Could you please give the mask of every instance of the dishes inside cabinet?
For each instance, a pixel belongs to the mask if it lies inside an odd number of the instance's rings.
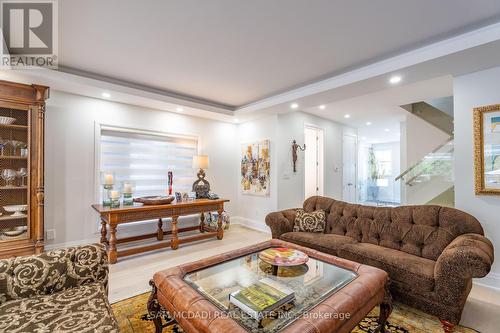
[[[3,235],[7,236],[8,237],[15,237],[19,236],[24,233],[27,229],[27,226],[17,226],[19,227],[7,228],[2,230]]]
[[[27,215],[22,212],[26,212],[27,210],[27,205],[9,205],[3,207],[6,212],[13,213],[13,214],[9,216],[16,217],[22,217]]]
[[[9,125],[13,124],[16,120],[16,118],[8,117],[4,116],[0,116],[0,124],[5,125]]]

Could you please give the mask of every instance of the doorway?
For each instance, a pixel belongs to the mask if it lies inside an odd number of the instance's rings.
[[[343,134],[343,200],[350,203],[357,203],[357,198],[356,188],[357,180],[357,137],[354,135]]]
[[[324,157],[323,158],[324,150],[324,136],[323,129],[312,126],[305,126],[304,131],[305,143],[306,147],[305,154],[305,163],[304,161],[305,169],[304,175],[305,185],[305,199],[317,195],[323,195],[324,189],[323,179]]]

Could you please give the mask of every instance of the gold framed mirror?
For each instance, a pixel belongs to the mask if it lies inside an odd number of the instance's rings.
[[[475,182],[475,193],[478,195],[500,195],[500,104],[474,108],[474,144]]]

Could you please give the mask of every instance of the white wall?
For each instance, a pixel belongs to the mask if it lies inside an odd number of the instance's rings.
[[[238,170],[238,148],[234,139],[236,135],[236,126],[231,124],[138,107],[54,91],[51,91],[51,97],[47,102],[46,124],[45,205],[45,230],[56,229],[56,239],[46,241],[47,247],[80,243],[87,241],[98,241],[97,228],[98,215],[89,207],[96,201],[95,174],[94,129],[97,123],[147,130],[195,135],[200,137],[200,152],[210,156],[210,167],[207,171],[207,178],[211,183],[213,191],[226,198],[236,198],[236,174],[227,170]],[[154,232],[156,225],[119,227],[122,235],[146,231]],[[227,204],[227,210],[234,215],[236,211],[236,202]]]
[[[474,192],[473,137],[473,107],[500,103],[500,66],[492,69],[458,77],[454,79],[455,139],[455,193],[456,207],[473,215],[481,222],[487,237],[494,243],[496,261],[493,266],[492,271],[486,278],[476,281],[493,287],[500,288],[500,221],[499,217],[500,207],[500,196],[476,196]]]
[[[406,118],[406,150],[405,154],[406,158],[406,164],[401,167],[410,167],[419,161],[429,153],[439,146],[447,141],[449,137],[449,135],[441,130],[430,124],[418,117],[410,113],[407,113]]]
[[[259,119],[243,123],[238,126],[238,133],[237,137],[238,149],[237,155],[239,160],[241,156],[241,144],[267,139],[270,139],[270,161],[271,165],[270,176],[271,181],[270,186],[270,195],[264,197],[252,195],[242,194],[240,188],[240,169],[238,165],[235,171],[237,179],[235,183],[237,187],[237,215],[236,220],[241,223],[253,228],[269,232],[269,228],[265,224],[265,218],[267,214],[278,210],[278,188],[277,175],[278,165],[277,161],[278,151],[282,147],[278,145],[278,115],[272,115]]]
[[[279,194],[278,203],[279,209],[302,207],[304,199],[304,153],[298,150],[297,173],[293,173],[292,153],[291,146],[294,138],[301,147],[304,142],[304,125],[312,125],[318,127],[324,130],[324,196],[331,197],[341,200],[342,196],[342,133],[343,129],[342,125],[332,121],[302,112],[291,112],[293,113],[282,114],[278,116],[278,179]]]
[[[443,131],[428,123],[422,119],[408,112],[406,118],[406,122],[402,129],[401,135],[405,134],[405,138],[400,141],[406,145],[401,144],[401,150],[405,150],[401,154],[401,172],[404,172],[449,139],[449,135]],[[403,180],[401,187],[402,194],[402,203],[409,204],[425,204],[436,196],[448,188],[442,187],[440,183],[427,183],[425,188],[421,190],[416,187],[407,186]]]

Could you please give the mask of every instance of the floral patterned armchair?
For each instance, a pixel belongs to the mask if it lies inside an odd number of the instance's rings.
[[[107,298],[108,268],[107,258],[105,250],[101,245],[94,244],[51,251],[37,255],[0,260],[0,332],[98,332],[119,332],[118,327]]]

